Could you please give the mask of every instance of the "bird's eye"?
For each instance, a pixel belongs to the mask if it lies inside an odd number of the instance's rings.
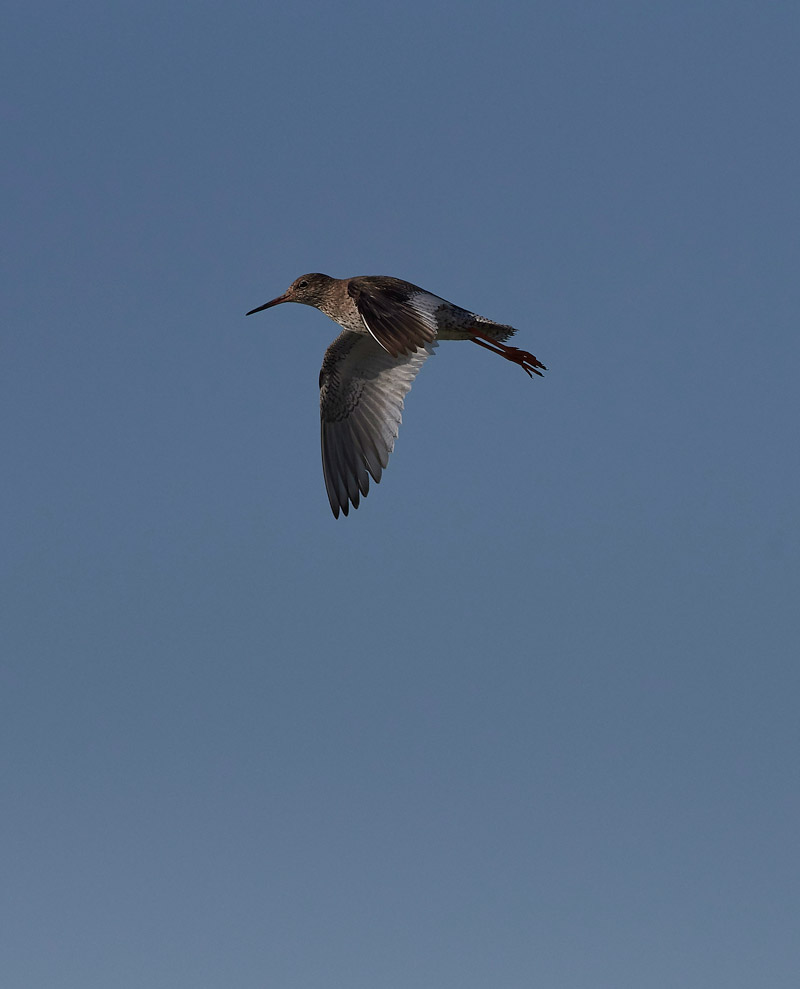
[[[305,280],[301,280],[298,284],[298,288],[304,288],[308,286],[308,281],[304,279]]]

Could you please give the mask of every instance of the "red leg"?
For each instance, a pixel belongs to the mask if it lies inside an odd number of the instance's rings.
[[[546,367],[535,356],[524,350],[506,345],[483,333],[473,330],[471,340],[475,343],[519,365],[531,378],[534,373],[541,376]]]

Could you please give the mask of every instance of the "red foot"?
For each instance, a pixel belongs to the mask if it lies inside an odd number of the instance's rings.
[[[506,345],[478,331],[473,331],[472,342],[489,350],[520,366],[531,377],[535,374],[542,376],[542,371],[548,369],[536,357],[528,352],[515,347]]]

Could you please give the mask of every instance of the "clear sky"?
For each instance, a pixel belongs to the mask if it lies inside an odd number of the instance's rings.
[[[487,989],[795,988],[800,961],[798,317],[800,313],[800,11],[795,3],[667,2],[182,3],[11,3],[0,40],[6,181],[0,374],[2,711],[2,982],[5,989]],[[389,470],[358,511],[334,521],[320,471],[317,375],[335,326],[315,310],[291,305],[243,318],[304,272],[397,275],[521,331],[514,340],[549,365],[542,381],[468,343],[444,343],[416,380]]]

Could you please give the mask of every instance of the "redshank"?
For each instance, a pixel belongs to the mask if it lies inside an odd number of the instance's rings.
[[[301,303],[319,309],[344,329],[326,351],[319,378],[320,394],[322,462],[326,489],[334,517],[358,507],[360,498],[368,493],[370,475],[378,484],[393,449],[401,421],[404,399],[425,360],[431,355],[439,340],[469,340],[519,365],[531,377],[547,369],[532,353],[502,343],[517,331],[514,327],[498,323],[461,308],[406,281],[391,276],[362,276],[340,279],[313,272],[297,278],[284,294],[248,312],[247,316],[285,302]]]

